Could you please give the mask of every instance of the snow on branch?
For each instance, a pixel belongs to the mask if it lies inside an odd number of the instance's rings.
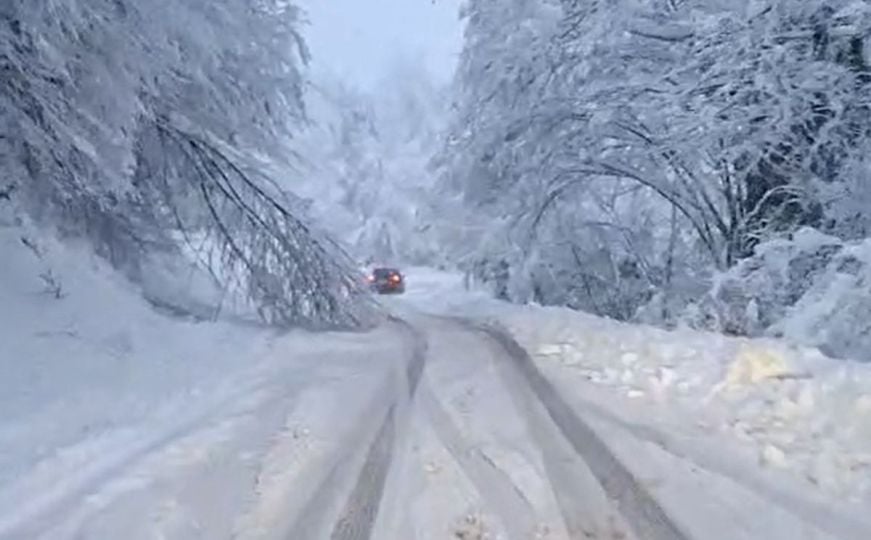
[[[469,0],[467,33],[458,73],[456,113],[452,131],[438,161],[445,178],[470,210],[469,223],[490,219],[498,227],[473,250],[481,268],[507,266],[509,296],[514,300],[558,303],[616,317],[631,318],[650,302],[669,302],[651,311],[673,314],[707,288],[706,280],[752,256],[758,244],[808,225],[848,235],[867,235],[871,225],[867,156],[871,143],[871,66],[868,37],[871,13],[866,3],[847,0],[765,0],[761,2],[662,2],[560,0],[522,2]]]
[[[259,311],[264,321],[283,326],[355,326],[362,322],[369,302],[359,292],[343,252],[307,224],[306,218],[277,187],[274,179],[293,175],[294,138],[306,123],[302,66],[310,56],[299,32],[301,11],[287,0],[191,0],[179,3],[172,0],[4,0],[0,19],[0,178],[19,186],[21,208],[41,225],[55,227],[62,235],[88,238],[97,252],[132,279],[144,284],[152,259],[166,257],[186,260],[189,241],[195,239],[219,253],[204,265]],[[186,124],[166,122],[184,115]],[[11,195],[3,186],[0,199]]]
[[[246,172],[207,138],[177,128],[167,122],[160,122],[155,126],[165,150],[177,152],[178,161],[173,165],[194,172],[187,196],[193,196],[206,210],[205,231],[216,247],[216,256],[208,261],[209,270],[233,290],[246,296],[267,323],[283,326],[321,327],[325,326],[354,327],[365,324],[368,313],[359,279],[352,274],[351,266],[338,247],[293,215],[285,202],[276,195],[268,193],[263,181]],[[180,204],[170,190],[163,189],[165,204],[171,208]],[[190,233],[200,224],[186,223],[179,217],[179,226]]]

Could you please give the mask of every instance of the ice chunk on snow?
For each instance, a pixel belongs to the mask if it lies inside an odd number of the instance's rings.
[[[780,378],[791,374],[792,371],[784,355],[770,348],[755,344],[753,345],[746,345],[741,348],[727,371],[724,383],[726,387],[731,387],[750,384],[756,384],[768,379]]]
[[[561,356],[563,353],[563,347],[558,344],[545,343],[540,346],[537,351],[537,356],[548,357]]]
[[[628,366],[637,363],[639,356],[636,352],[626,352],[621,355],[621,361],[623,364]]]
[[[762,448],[761,457],[761,464],[778,468],[784,468],[787,464],[787,457],[784,451],[778,447],[772,444],[767,444]]]
[[[487,538],[489,535],[483,519],[479,514],[468,514],[465,518],[457,527],[453,533],[454,537],[461,540],[481,540]]]

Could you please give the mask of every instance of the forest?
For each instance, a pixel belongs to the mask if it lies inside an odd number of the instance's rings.
[[[372,318],[373,305],[358,283],[357,266],[372,259],[458,271],[510,302],[565,306],[624,321],[701,328],[733,334],[786,336],[838,356],[861,357],[871,344],[871,184],[869,180],[871,5],[859,0],[470,0],[463,6],[464,43],[452,84],[441,88],[412,60],[400,63],[375,92],[309,73],[303,11],[288,0],[137,0],[5,0],[0,8],[0,205],[14,206],[18,219],[55,230],[61,238],[82,239],[134,283],[146,280],[154,260],[179,259],[199,266],[225,298],[249,307],[268,323],[284,326],[359,327]]]

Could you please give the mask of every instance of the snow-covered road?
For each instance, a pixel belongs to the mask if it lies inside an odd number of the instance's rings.
[[[569,452],[557,426],[549,418],[529,385],[513,369],[509,353],[495,340],[475,328],[452,320],[417,316],[413,323],[424,329],[429,346],[426,357],[426,366],[417,397],[411,404],[406,418],[405,436],[387,484],[382,513],[374,538],[417,538],[422,539],[463,538],[548,539],[626,537],[627,530],[595,488],[579,457]]]
[[[0,407],[0,539],[175,540],[205,539],[326,540],[492,540],[641,539],[664,540],[820,539],[867,540],[871,528],[860,516],[798,489],[773,489],[749,467],[737,467],[726,448],[702,450],[681,431],[665,433],[644,422],[647,411],[602,387],[588,386],[560,365],[529,354],[514,341],[521,321],[536,322],[538,318],[509,318],[508,306],[495,306],[515,328],[509,333],[475,309],[492,301],[464,290],[444,291],[438,273],[416,275],[406,296],[384,299],[394,317],[373,331],[356,334],[270,333],[226,323],[192,323],[158,316],[135,293],[75,251],[57,245],[49,262],[62,269],[69,296],[63,302],[30,293],[43,260],[18,257],[0,281],[0,300],[10,308],[0,327]],[[22,250],[16,236],[0,237],[6,251]]]
[[[310,347],[306,374],[268,364],[250,372],[234,391],[171,423],[154,423],[155,440],[96,451],[82,470],[62,472],[67,478],[24,504],[3,522],[3,538],[114,538],[123,532],[125,538],[408,539],[480,538],[509,539],[630,538],[632,528],[620,517],[622,509],[649,538],[683,538],[645,491],[607,454],[593,468],[585,463],[586,441],[578,448],[577,426],[565,418],[555,423],[553,403],[546,404],[502,343],[479,329],[451,320],[418,315],[409,323],[393,322],[371,342],[347,348]],[[610,476],[618,482],[603,490],[595,479]]]
[[[374,334],[306,344],[278,340],[267,355],[281,355],[283,346],[295,359],[292,366],[269,360],[237,374],[234,390],[215,392],[221,399],[192,399],[168,418],[156,414],[140,438],[133,435],[116,445],[87,441],[95,447],[80,460],[55,459],[52,475],[41,474],[41,464],[1,491],[5,503],[0,525],[2,538],[138,538],[393,539],[496,538],[515,539],[626,538],[630,531],[578,455],[527,381],[501,343],[476,328],[448,319],[416,315],[411,322],[394,321]],[[663,534],[649,538],[681,538]]]
[[[147,444],[110,447],[93,455],[86,466],[63,480],[0,521],[4,538],[147,538],[334,539],[549,539],[832,538],[793,515],[773,507],[753,527],[747,496],[758,506],[773,503],[735,487],[724,491],[721,477],[694,464],[665,461],[646,451],[643,439],[628,441],[602,426],[595,427],[583,419],[508,335],[457,320],[406,312],[404,320],[395,320],[377,333],[308,345],[304,355],[298,342],[286,351],[297,357],[293,368],[272,361],[252,370],[232,393],[163,427],[166,431]],[[662,490],[655,479],[667,471],[670,485]],[[689,497],[673,493],[674,484],[693,490]],[[632,447],[649,454],[641,460],[625,453]],[[613,452],[609,444],[621,437],[623,452]],[[269,354],[283,352],[278,343]]]

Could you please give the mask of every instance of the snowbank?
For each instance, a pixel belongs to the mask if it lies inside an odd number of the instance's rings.
[[[0,335],[0,453],[0,531],[5,509],[16,508],[23,518],[30,495],[43,497],[60,488],[70,471],[81,472],[98,455],[123,446],[145,443],[154,433],[154,418],[176,419],[193,399],[229,392],[227,374],[245,369],[245,358],[253,358],[268,345],[267,337],[258,331],[218,323],[199,325],[158,315],[130,284],[83,248],[63,244],[26,227],[0,226]]]
[[[504,310],[497,318],[539,362],[561,366],[560,376],[573,377],[617,391],[628,398],[679,411],[688,425],[711,435],[726,435],[733,442],[752,445],[762,465],[796,474],[828,495],[854,501],[871,502],[871,366],[841,362],[824,356],[817,349],[798,347],[779,340],[737,338],[685,329],[673,331],[616,322],[561,308],[530,307]]]
[[[867,505],[871,500],[871,365],[832,359],[816,349],[773,338],[737,338],[687,328],[670,331],[654,327],[618,322],[563,308],[513,305],[487,298],[485,292],[464,290],[462,278],[429,270],[409,271],[409,300],[419,309],[441,314],[489,320],[507,328],[553,381],[580,406],[597,396],[599,405],[613,413],[625,413],[626,420],[692,439],[709,450],[702,452],[720,461],[732,452],[745,463],[729,470],[751,469],[793,480],[824,498]]]

